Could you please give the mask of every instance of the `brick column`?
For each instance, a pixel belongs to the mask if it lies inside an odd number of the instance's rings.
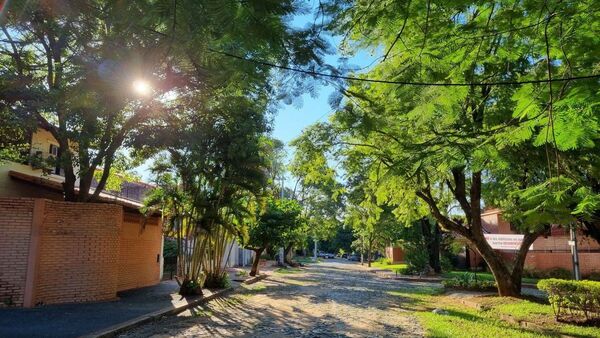
[[[45,207],[46,201],[43,199],[35,199],[34,201],[29,248],[26,279],[25,286],[23,307],[31,307],[35,306],[34,302],[35,298],[35,284],[37,273],[37,269],[39,258],[40,238],[41,228],[44,221]]]

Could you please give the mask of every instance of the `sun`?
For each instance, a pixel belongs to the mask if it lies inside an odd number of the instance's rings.
[[[152,88],[149,82],[145,80],[141,79],[136,79],[138,80],[133,81],[132,86],[135,93],[142,96],[147,96],[152,92]]]

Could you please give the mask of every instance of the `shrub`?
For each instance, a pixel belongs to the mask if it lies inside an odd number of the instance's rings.
[[[405,256],[405,260],[407,264],[408,268],[407,273],[412,274],[419,274],[425,271],[429,264],[429,258],[428,254],[426,250],[414,248],[411,248],[406,251]]]
[[[548,299],[552,306],[556,320],[571,320],[578,321],[583,320],[587,321],[600,319],[600,282],[592,281],[579,281],[556,279],[548,279],[540,280],[537,285],[539,289],[548,293]]]
[[[381,264],[384,265],[391,265],[392,263],[391,259],[390,258],[382,257],[378,259],[377,258],[376,262]]]
[[[236,276],[238,276],[243,277],[248,276],[248,272],[245,270],[239,270],[236,272]]]
[[[590,273],[587,279],[595,281],[600,281],[600,272],[596,271],[591,273]]]
[[[204,284],[204,287],[213,289],[220,289],[227,288],[231,286],[231,282],[228,274],[226,273],[221,274],[223,275],[214,275],[212,274],[208,275]]]
[[[548,270],[524,269],[523,277],[539,279],[547,279],[551,278],[564,279],[571,279],[572,275],[571,271],[563,268],[555,268]]]
[[[442,256],[440,260],[440,264],[443,272],[449,272],[455,269],[450,258],[446,256]]]
[[[488,281],[479,279],[475,273],[466,272],[465,273],[456,277],[451,279],[443,280],[442,283],[445,287],[450,288],[454,288],[458,289],[479,291],[494,290],[496,289],[496,283],[492,281]]]

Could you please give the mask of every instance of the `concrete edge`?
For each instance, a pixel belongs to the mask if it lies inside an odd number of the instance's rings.
[[[197,299],[187,304],[177,307],[167,307],[129,320],[80,337],[83,338],[89,338],[93,337],[98,338],[114,337],[118,334],[141,325],[168,315],[174,315],[182,312],[192,307],[204,304],[214,299],[224,296],[234,290],[233,286],[215,292],[208,296]]]

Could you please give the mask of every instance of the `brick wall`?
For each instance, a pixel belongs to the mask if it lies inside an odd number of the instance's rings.
[[[46,201],[44,220],[40,233],[40,246],[36,279],[35,304],[44,304],[106,300],[115,298],[118,275],[119,232],[123,217],[123,211],[121,206],[111,204],[81,203]]]
[[[27,268],[32,219],[33,215],[34,203],[34,199],[14,199],[0,198],[0,307],[4,305],[11,304],[18,306],[23,305],[27,272]]]
[[[153,217],[146,220],[145,225],[142,225],[142,216],[137,213],[126,212],[124,218],[120,233],[119,274],[117,290],[120,291],[152,285],[157,284],[160,280],[160,262],[157,262],[157,255],[161,254],[162,230],[160,226],[158,217]]]
[[[151,217],[143,227],[140,214],[134,211],[124,212],[122,206],[103,203],[75,203],[42,199],[20,198],[0,198],[0,305],[31,306],[43,304],[94,301],[114,299],[117,291],[157,284],[160,280],[160,265],[157,261],[157,255],[161,253],[162,230],[157,217]]]

